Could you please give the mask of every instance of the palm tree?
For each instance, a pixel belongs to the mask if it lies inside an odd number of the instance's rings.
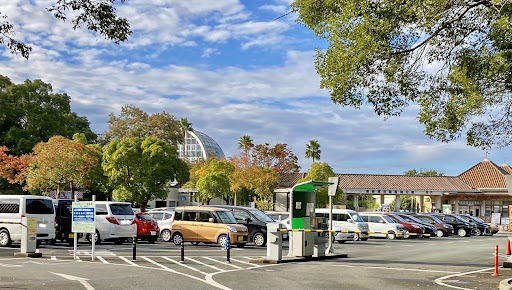
[[[248,154],[248,151],[254,146],[252,138],[248,135],[243,135],[245,136],[240,137],[238,143],[238,149],[243,149],[245,154]]]
[[[189,122],[187,118],[181,118],[180,121],[181,128],[183,135],[184,144],[183,147],[184,158],[187,162],[187,153],[186,140],[187,132],[189,132],[193,131],[192,125],[193,124]]]
[[[306,148],[305,155],[306,158],[312,158],[314,164],[316,158],[317,161],[320,160],[321,151],[320,149],[320,145],[317,140],[310,140],[309,144],[306,144]]]

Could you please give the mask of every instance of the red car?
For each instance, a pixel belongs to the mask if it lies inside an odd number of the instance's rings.
[[[147,213],[140,212],[136,212],[134,221],[137,225],[137,238],[140,240],[146,240],[150,243],[154,243],[159,236],[160,230],[157,221]]]
[[[425,229],[422,225],[415,223],[411,223],[407,221],[400,216],[392,213],[383,213],[390,217],[398,223],[402,224],[404,228],[404,238],[412,238],[423,237],[424,231],[425,233]]]

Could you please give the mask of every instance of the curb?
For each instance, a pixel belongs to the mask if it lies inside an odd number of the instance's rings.
[[[331,259],[342,258],[348,258],[348,254],[330,254],[330,255],[315,257],[285,257],[281,260],[256,259],[252,259],[248,261],[251,263],[274,264],[278,264],[296,262],[304,262],[315,261]]]
[[[511,290],[512,288],[512,279],[510,278],[502,280],[501,280],[499,284],[499,289],[502,290]]]

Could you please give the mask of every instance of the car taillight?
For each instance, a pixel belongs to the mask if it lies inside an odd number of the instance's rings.
[[[119,224],[118,220],[114,217],[106,217],[106,218],[110,223],[119,225]]]

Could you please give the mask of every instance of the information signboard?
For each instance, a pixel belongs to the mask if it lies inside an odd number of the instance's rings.
[[[72,202],[72,232],[77,233],[95,233],[95,202],[91,201],[83,201],[79,202]]]

